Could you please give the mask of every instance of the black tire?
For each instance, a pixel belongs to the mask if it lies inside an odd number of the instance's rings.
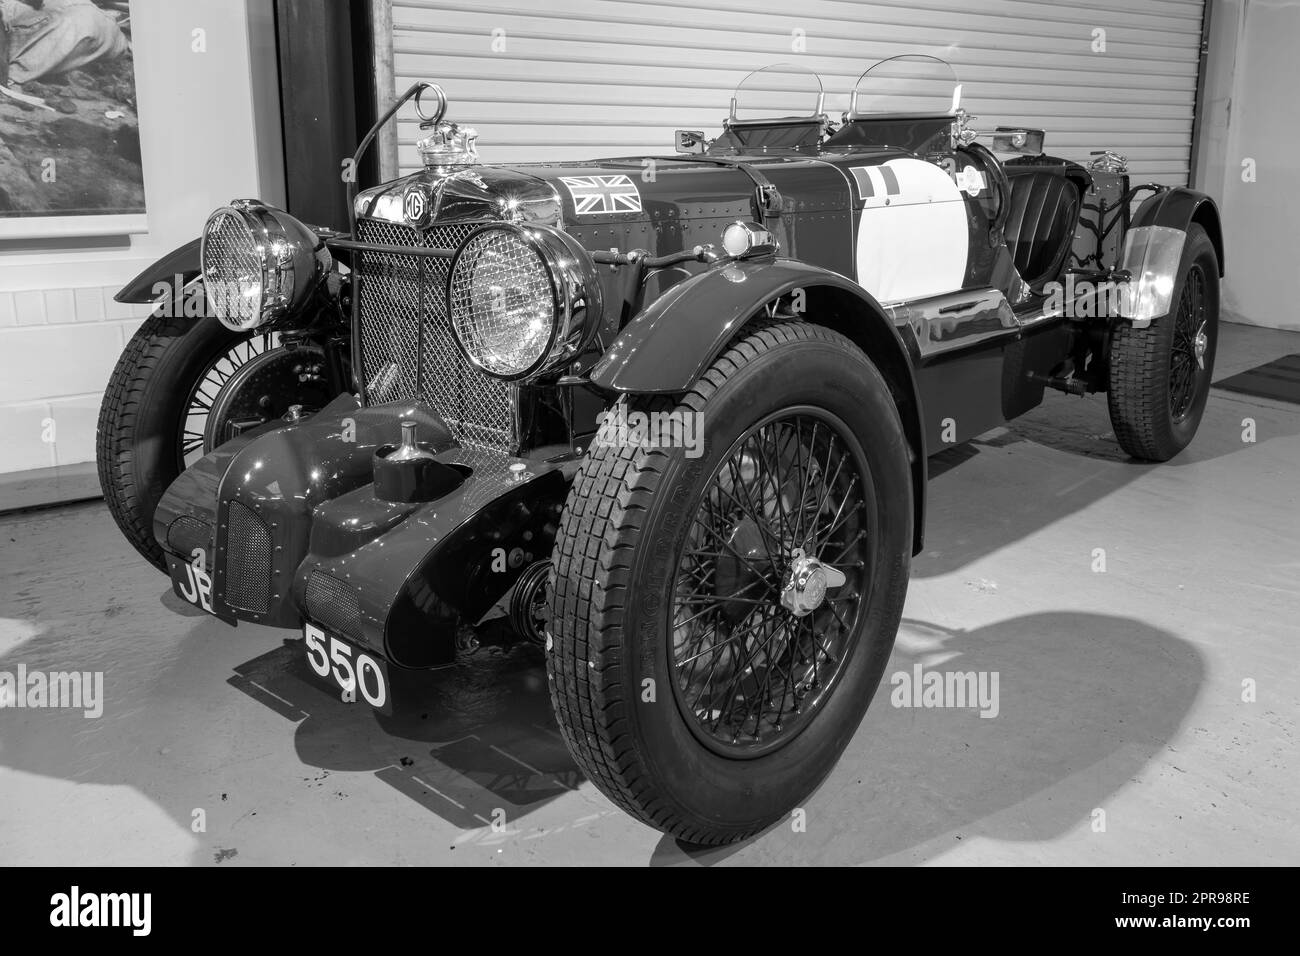
[[[96,444],[99,479],[109,510],[125,537],[152,564],[166,572],[165,557],[152,532],[153,514],[166,488],[182,471],[181,428],[188,401],[205,374],[235,346],[259,333],[235,333],[212,319],[155,313],[135,332],[117,363],[106,390],[98,418]]]
[[[866,356],[843,336],[817,325],[785,322],[752,332],[732,345],[677,404],[666,398],[632,399],[629,410],[699,413],[704,424],[704,452],[692,459],[682,447],[659,448],[606,442],[594,443],[570,490],[553,553],[547,666],[553,705],[567,745],[582,771],[616,804],[646,823],[690,844],[715,845],[745,839],[787,814],[824,779],[852,737],[879,683],[892,648],[909,580],[913,511],[907,441],[887,384]],[[752,429],[789,409],[807,409],[838,421],[853,438],[844,441],[865,469],[862,493],[850,510],[868,515],[856,538],[868,555],[856,584],[868,599],[844,606],[854,626],[844,623],[845,647],[820,699],[807,707],[798,729],[784,734],[778,717],[775,748],[732,757],[723,742],[709,741],[678,693],[673,646],[681,619],[673,616],[683,549],[718,470]],[[643,700],[648,685],[657,688],[653,703]]]
[[[1137,459],[1160,462],[1173,458],[1191,443],[1202,418],[1212,379],[1218,336],[1219,296],[1219,267],[1214,245],[1203,228],[1193,223],[1187,233],[1169,315],[1155,319],[1149,327],[1135,330],[1127,320],[1119,320],[1113,332],[1109,353],[1109,414],[1117,440],[1126,453]],[[1195,344],[1187,339],[1186,322],[1192,322],[1192,340],[1200,330],[1206,335],[1206,345],[1199,364],[1187,351]],[[1187,393],[1180,386],[1187,374]]]

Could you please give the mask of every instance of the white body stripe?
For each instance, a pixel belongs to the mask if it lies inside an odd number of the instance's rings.
[[[943,169],[919,159],[903,158],[886,162],[898,183],[898,194],[889,194],[886,175],[879,166],[852,171],[858,181],[864,173],[869,177],[874,195],[865,198],[859,229],[856,261],[858,283],[884,304],[956,291],[962,287],[969,250],[967,209],[959,188]]]

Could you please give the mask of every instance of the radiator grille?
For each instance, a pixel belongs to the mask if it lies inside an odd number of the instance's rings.
[[[359,256],[359,306],[361,351],[369,401],[376,403],[416,399],[426,402],[446,421],[454,436],[461,442],[513,453],[515,440],[511,399],[507,384],[486,375],[465,360],[454,341],[447,312],[446,285],[451,259],[365,253]],[[364,219],[357,224],[359,240],[387,245],[456,249],[479,223],[436,226],[424,232],[396,224]]]
[[[355,589],[335,577],[320,571],[313,571],[308,581],[305,596],[307,614],[312,620],[341,635],[356,640],[362,640],[359,600]]]
[[[224,601],[233,608],[264,615],[269,609],[272,545],[269,530],[263,521],[252,509],[235,500],[229,503]]]

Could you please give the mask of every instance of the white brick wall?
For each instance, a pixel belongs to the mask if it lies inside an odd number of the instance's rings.
[[[5,451],[0,457],[0,473],[85,462],[94,460],[95,425],[100,401],[113,367],[128,340],[152,308],[147,305],[122,305],[111,299],[120,286],[18,291],[0,291],[0,354],[5,372],[0,378],[0,431]]]

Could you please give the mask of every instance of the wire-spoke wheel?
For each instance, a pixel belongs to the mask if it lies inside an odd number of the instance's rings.
[[[865,355],[839,334],[811,323],[784,323],[753,331],[731,346],[680,401],[661,397],[625,398],[626,412],[644,415],[650,427],[633,442],[595,441],[571,488],[553,554],[547,659],[552,699],[564,738],[582,771],[616,803],[645,822],[690,843],[717,844],[743,839],[790,812],[825,777],[853,734],[882,676],[902,610],[910,561],[913,510],[907,440],[888,386]],[[702,428],[704,443],[693,448],[678,439]]]
[[[224,355],[219,357],[195,385],[187,403],[181,423],[181,436],[179,446],[183,466],[187,466],[220,443],[218,436],[222,430],[221,415],[213,415],[214,407],[224,388],[240,369],[256,357],[279,347],[278,334],[271,333],[252,336],[233,345]]]
[[[802,730],[834,686],[855,634],[870,559],[862,493],[868,482],[862,449],[843,423],[819,409],[807,408],[780,412],[746,432],[716,469],[697,510],[679,564],[674,598],[672,652],[678,702],[695,720],[701,741],[723,753],[744,758],[761,755]],[[826,580],[832,573],[835,587],[828,591]]]
[[[1167,461],[1188,446],[1197,431],[1209,394],[1217,346],[1219,303],[1219,264],[1213,243],[1201,225],[1193,223],[1187,232],[1170,311],[1145,328],[1134,328],[1127,320],[1119,319],[1113,331],[1109,353],[1109,410],[1117,441],[1132,457],[1153,461]]]

